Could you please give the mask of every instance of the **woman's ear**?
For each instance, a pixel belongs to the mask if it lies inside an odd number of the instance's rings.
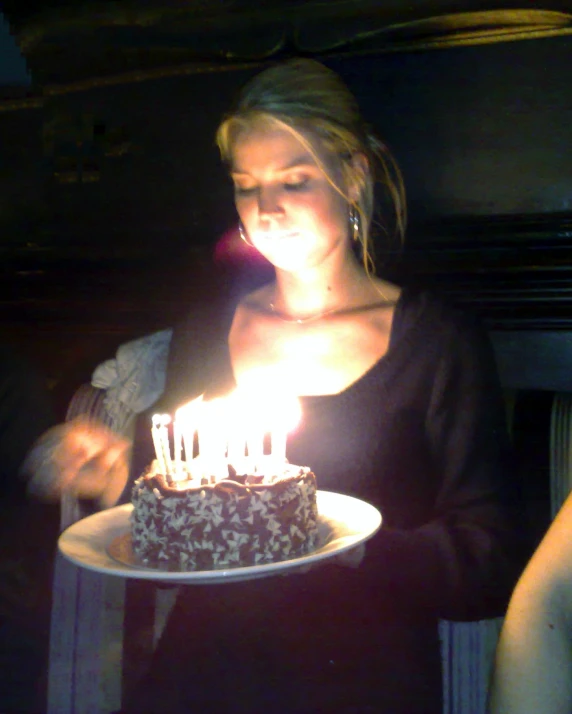
[[[365,185],[366,179],[369,174],[369,162],[364,153],[356,153],[350,158],[351,176],[351,180],[348,189],[348,194],[351,202],[356,202],[359,200],[362,188]]]

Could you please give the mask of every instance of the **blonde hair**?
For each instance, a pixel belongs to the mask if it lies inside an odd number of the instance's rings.
[[[405,191],[401,172],[389,149],[372,132],[363,120],[355,98],[337,74],[317,61],[306,59],[294,59],[276,65],[258,74],[243,88],[236,108],[224,118],[217,131],[216,141],[224,161],[231,162],[234,145],[240,133],[262,123],[274,122],[291,131],[312,154],[336,190],[340,191],[348,203],[360,217],[359,239],[364,267],[369,274],[374,270],[374,258],[371,231],[374,215],[374,188],[377,181],[382,184],[393,206],[394,220],[393,232],[383,221],[379,224],[388,237],[403,241],[406,227],[406,208]],[[345,191],[341,190],[318,159],[311,142],[310,136],[317,136],[326,151],[339,158],[344,187],[357,187],[357,199],[353,202]],[[352,158],[362,154],[368,162],[368,169],[365,173]]]

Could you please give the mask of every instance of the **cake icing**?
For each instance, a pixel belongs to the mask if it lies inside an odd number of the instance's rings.
[[[133,511],[131,517],[132,544],[136,556],[142,564],[166,570],[181,571],[205,570],[257,565],[285,560],[306,554],[316,547],[318,535],[316,493],[316,478],[309,468],[285,464],[281,474],[269,476],[233,474],[212,483],[190,479],[172,482],[159,471],[154,461],[150,468],[134,484],[132,495]]]

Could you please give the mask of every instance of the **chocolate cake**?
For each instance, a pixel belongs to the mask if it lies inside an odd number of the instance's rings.
[[[212,483],[197,480],[173,481],[159,472],[156,461],[134,484],[132,495],[133,510],[131,518],[133,551],[143,565],[171,571],[192,571],[257,565],[295,558],[313,550],[317,544],[316,478],[309,468],[285,464],[280,475],[263,476],[237,475],[229,468],[229,476]]]

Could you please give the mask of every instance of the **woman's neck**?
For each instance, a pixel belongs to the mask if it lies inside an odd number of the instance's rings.
[[[323,314],[364,304],[371,300],[373,284],[367,275],[354,260],[344,262],[341,268],[334,271],[325,271],[323,267],[294,274],[277,270],[275,286],[270,308],[281,315],[297,319],[306,319]]]

